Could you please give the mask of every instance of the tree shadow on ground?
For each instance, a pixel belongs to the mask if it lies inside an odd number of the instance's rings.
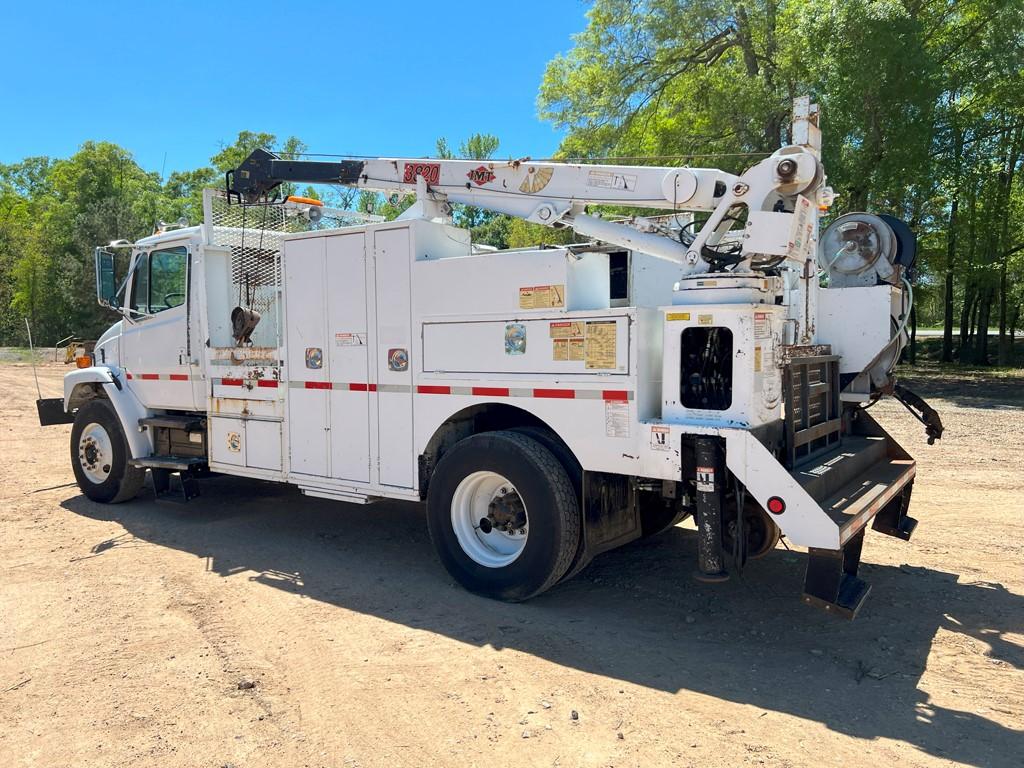
[[[1024,409],[1024,380],[1018,375],[998,376],[982,369],[959,369],[953,366],[933,366],[903,367],[898,370],[898,380],[926,398],[946,400],[960,406],[987,410]]]
[[[1024,633],[1024,599],[998,584],[963,583],[956,574],[923,568],[864,564],[862,575],[875,589],[860,617],[850,624],[799,603],[805,555],[781,550],[748,566],[741,578],[719,586],[694,582],[695,546],[689,531],[679,528],[602,556],[576,578],[527,603],[510,605],[479,598],[454,585],[433,555],[420,505],[389,502],[359,506],[306,498],[290,487],[225,477],[204,482],[203,496],[184,506],[155,503],[144,496],[126,505],[99,506],[76,494],[61,505],[81,516],[118,522],[138,541],[174,548],[207,559],[211,570],[221,576],[247,578],[327,603],[477,645],[516,649],[567,667],[668,692],[687,690],[823,723],[833,731],[864,739],[893,738],[939,757],[976,766],[1020,765],[1024,734],[987,718],[964,696],[963,710],[937,706],[919,685],[933,640],[939,629],[972,638],[990,648],[983,661],[972,655],[968,662],[1002,665],[1009,671],[1024,669],[1024,650],[1005,635]],[[110,548],[98,547],[92,556],[101,556]],[[864,552],[870,560],[870,535]]]

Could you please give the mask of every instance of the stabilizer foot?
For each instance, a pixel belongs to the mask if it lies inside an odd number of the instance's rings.
[[[862,607],[870,591],[870,586],[857,576],[865,531],[861,531],[840,550],[828,550],[813,548],[809,550],[802,601],[808,604],[848,619],[853,619]]]
[[[907,516],[913,483],[911,482],[877,514],[873,522],[873,529],[881,533],[904,540],[909,540],[917,526],[917,519]]]

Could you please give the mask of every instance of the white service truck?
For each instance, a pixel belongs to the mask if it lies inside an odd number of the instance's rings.
[[[41,424],[72,422],[70,456],[79,487],[94,502],[122,502],[137,496],[149,471],[156,497],[192,499],[206,475],[227,474],[295,484],[307,495],[360,504],[386,498],[425,502],[429,532],[443,565],[467,589],[506,601],[528,599],[581,570],[595,555],[695,516],[698,578],[715,581],[774,548],[780,537],[809,550],[803,600],[838,614],[854,616],[870,588],[856,576],[866,528],[908,539],[916,523],[907,514],[916,463],[871,417],[865,408],[883,395],[896,395],[926,423],[930,442],[941,434],[941,421],[927,405],[895,383],[892,372],[906,339],[914,238],[900,221],[863,214],[844,215],[819,236],[818,219],[833,201],[821,164],[817,107],[804,97],[794,103],[793,142],[738,176],[713,169],[437,159],[298,160],[258,150],[227,176],[226,191],[207,190],[203,225],[165,227],[149,238],[96,249],[98,300],[122,316],[97,342],[91,363],[66,375],[64,397],[38,402]],[[452,225],[452,204],[473,205],[554,227],[570,227],[589,242],[556,247],[494,251],[475,247],[467,231]],[[372,221],[325,209],[316,200],[276,197],[283,182],[328,183],[417,196],[398,221]],[[662,215],[601,218],[588,205],[656,209]],[[127,277],[115,279],[115,250],[131,251]]]

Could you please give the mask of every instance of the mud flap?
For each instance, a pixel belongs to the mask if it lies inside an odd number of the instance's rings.
[[[583,471],[582,488],[582,512],[581,539],[575,556],[567,572],[559,581],[565,581],[577,574],[598,554],[623,545],[641,536],[641,526],[637,503],[637,494],[628,477],[609,473]]]
[[[853,619],[862,607],[871,589],[869,585],[857,576],[866,528],[852,537],[841,550],[809,548],[804,588],[802,598],[803,602],[848,619]]]
[[[60,424],[69,424],[74,422],[75,417],[73,413],[66,412],[64,408],[64,397],[58,398],[43,398],[36,401],[40,426],[48,426]]]

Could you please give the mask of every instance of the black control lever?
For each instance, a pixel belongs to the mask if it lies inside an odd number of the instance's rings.
[[[908,411],[923,424],[925,425],[928,445],[933,445],[936,439],[941,439],[944,428],[938,413],[932,408],[919,396],[907,388],[899,384],[895,384],[892,393],[895,398],[906,407]]]

